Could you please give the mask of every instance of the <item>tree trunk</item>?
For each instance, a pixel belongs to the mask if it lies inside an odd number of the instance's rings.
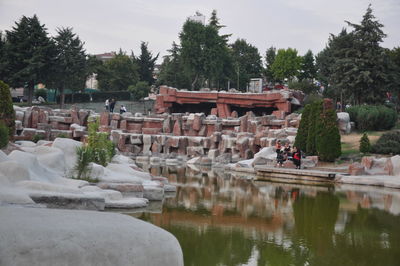
[[[64,88],[62,85],[60,88],[60,109],[64,109],[64,103],[65,99]]]
[[[198,79],[198,75],[197,73],[194,80],[191,84],[191,90],[193,91],[194,90],[194,86]]]
[[[29,105],[32,105],[33,96],[34,86],[34,82],[28,82],[27,87],[27,101]]]

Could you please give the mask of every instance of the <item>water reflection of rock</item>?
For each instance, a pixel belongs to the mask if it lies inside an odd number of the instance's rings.
[[[158,167],[150,169],[153,174],[167,176],[170,182],[178,185],[176,196],[165,200],[162,213],[146,213],[138,214],[142,218],[166,229],[177,237],[182,247],[186,265],[242,265],[252,261],[259,265],[393,265],[400,260],[400,221],[399,212],[400,204],[398,191],[392,189],[350,185],[318,187],[312,186],[248,181],[242,178],[237,178],[234,174],[217,169],[212,170],[208,168],[194,169],[196,168],[174,167]]]

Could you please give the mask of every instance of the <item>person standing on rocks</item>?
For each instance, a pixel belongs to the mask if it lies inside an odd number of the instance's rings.
[[[115,106],[116,102],[117,101],[113,98],[110,103],[110,112],[113,113],[114,111]]]
[[[108,111],[109,111],[109,99],[107,98],[105,102],[105,110]]]
[[[293,163],[295,164],[296,168],[297,169],[301,169],[301,151],[298,147],[294,147],[293,152]]]

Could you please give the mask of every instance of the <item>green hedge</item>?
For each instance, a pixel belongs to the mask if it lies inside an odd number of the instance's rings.
[[[373,153],[386,154],[400,154],[400,131],[392,131],[382,135],[378,140],[372,147],[372,151]]]
[[[373,106],[375,105],[361,105],[359,106],[354,106],[346,109],[350,116],[351,121],[355,122],[356,128],[361,131],[372,130],[387,130],[393,128],[397,120],[397,113],[394,109],[381,105]]]

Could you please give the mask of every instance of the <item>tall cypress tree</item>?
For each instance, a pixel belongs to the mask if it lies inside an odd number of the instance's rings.
[[[318,120],[316,120],[315,130],[316,134],[315,139],[317,155],[318,155],[321,161],[327,161],[332,162],[341,155],[341,146],[340,135],[337,123],[337,116],[336,111],[332,108],[324,108],[321,113]]]
[[[311,104],[311,109],[309,117],[308,128],[307,142],[306,149],[306,153],[309,155],[317,155],[317,152],[316,137],[318,133],[317,122],[318,121],[320,120],[322,111],[322,101],[317,101]]]
[[[299,126],[295,141],[294,146],[299,148],[303,151],[306,151],[307,145],[307,140],[309,125],[312,113],[311,112],[312,108],[312,104],[307,104],[304,109],[301,115],[300,125]]]
[[[8,131],[9,140],[12,140],[14,136],[15,130],[15,112],[13,108],[12,100],[9,86],[7,84],[0,80],[0,121],[6,125],[8,129],[9,133]]]
[[[5,50],[7,59],[7,68],[9,74],[7,80],[12,87],[25,86],[27,89],[28,102],[32,104],[32,100],[34,85],[41,83],[47,83],[53,79],[53,69],[56,53],[55,44],[48,36],[47,30],[44,25],[40,24],[38,17],[35,15],[31,18],[23,16],[10,31],[6,31],[6,46]]]

